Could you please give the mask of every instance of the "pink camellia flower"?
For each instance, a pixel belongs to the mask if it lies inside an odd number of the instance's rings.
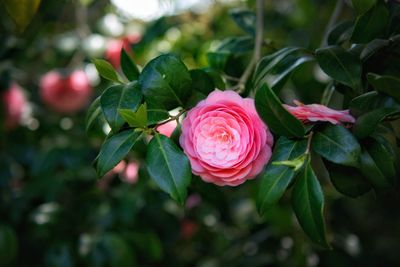
[[[139,163],[135,161],[128,162],[125,168],[120,174],[121,179],[126,182],[132,184],[136,183],[138,179],[139,169]]]
[[[53,71],[49,72],[43,76],[40,82],[40,94],[43,102],[56,111],[62,113],[73,113],[83,108],[88,102],[92,93],[92,89],[87,76],[84,71],[77,70],[66,76],[62,76],[59,72]]]
[[[327,107],[323,105],[317,104],[304,105],[304,104],[296,100],[292,101],[298,106],[295,107],[283,104],[284,106],[291,114],[304,123],[314,122],[321,121],[326,121],[334,124],[351,123],[355,123],[355,118],[349,114],[349,110],[334,110]]]
[[[253,99],[247,98],[243,98],[234,91],[224,91],[214,90],[206,99],[201,101],[192,109],[188,112],[186,117],[182,123],[182,133],[180,137],[180,144],[189,158],[193,173],[200,176],[204,181],[216,184],[221,186],[225,185],[234,186],[240,185],[248,179],[251,179],[261,172],[264,166],[271,157],[271,148],[273,144],[273,137],[268,128],[260,118],[256,111]]]
[[[1,98],[3,104],[4,110],[3,110],[5,117],[4,116],[5,122],[5,128],[10,130],[18,126],[22,118],[24,111],[28,104],[25,96],[20,86],[19,87],[16,83],[12,83],[10,88],[2,93]]]
[[[164,135],[168,137],[172,137],[171,136],[177,126],[177,122],[176,120],[172,120],[172,121],[166,123],[159,126],[157,126],[157,130],[159,133]]]
[[[123,37],[122,39],[118,39],[112,40],[107,44],[107,47],[105,53],[105,57],[115,68],[119,68],[120,64],[120,59],[121,49],[124,48],[127,52],[131,53],[132,52],[131,45],[139,42],[141,38],[140,35],[136,34],[137,35],[134,34]]]

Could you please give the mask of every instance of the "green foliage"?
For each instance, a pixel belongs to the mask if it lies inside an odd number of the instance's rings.
[[[191,179],[191,171],[189,161],[185,154],[168,138],[162,134],[155,133],[153,138],[148,145],[146,162],[149,174],[159,187],[166,192],[179,203],[183,205],[185,201],[187,193],[187,187],[190,183]]]
[[[326,248],[330,248],[326,238],[324,216],[323,217],[324,203],[324,196],[320,185],[311,166],[309,157],[308,158],[302,171],[296,178],[292,193],[292,205],[299,223],[303,229],[305,231],[312,241]]]
[[[175,56],[171,55],[162,55],[149,62],[144,68],[139,78],[140,88],[150,109],[154,107],[167,109],[167,110],[175,108],[179,106],[184,106],[185,101],[189,98],[191,92],[190,91],[191,79],[190,74],[183,62]]]
[[[97,159],[97,173],[99,177],[103,176],[113,168],[128,154],[131,149],[141,136],[141,132],[136,132],[132,130],[126,130],[109,137],[103,144]]]
[[[133,60],[130,56],[125,50],[126,49],[122,49],[121,52],[120,62],[121,68],[125,76],[131,81],[138,80],[140,73],[136,65]]]
[[[147,107],[146,103],[144,103],[135,111],[133,111],[129,109],[119,109],[118,111],[119,113],[126,122],[132,127],[146,128],[147,124],[148,124],[147,111]]]
[[[110,63],[104,60],[100,59],[94,59],[93,62],[99,74],[104,78],[110,81],[118,83],[123,83],[120,79],[118,74]]]
[[[7,225],[1,224],[0,227],[0,264],[6,266],[16,257],[18,249],[18,243],[17,236],[14,230],[14,229]]]
[[[112,86],[105,90],[103,94],[101,95],[100,100],[101,107],[105,118],[114,132],[118,131],[120,127],[124,124],[124,120],[118,111],[122,109],[127,109],[132,111],[136,111],[142,100],[142,96],[137,82],[133,82],[125,85],[118,85]]]
[[[19,32],[23,32],[29,24],[38,10],[41,0],[21,0],[17,1],[11,0],[3,0],[2,3],[10,16],[14,21],[17,26]]]
[[[256,108],[261,117],[272,131],[277,134],[289,137],[303,137],[305,133],[305,130],[301,122],[291,115],[282,105],[279,99],[269,87],[265,84],[258,89],[256,94],[255,101]]]
[[[313,139],[312,146],[313,150],[319,154],[326,159],[335,163],[344,165],[349,166],[358,167],[358,161],[361,151],[360,145],[355,137],[347,129],[342,126],[326,126],[322,131],[318,131],[315,135]]]

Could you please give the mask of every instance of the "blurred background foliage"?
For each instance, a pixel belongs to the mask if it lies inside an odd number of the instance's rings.
[[[189,68],[207,67],[211,64],[207,51],[219,51],[228,44],[235,53],[227,58],[225,72],[234,77],[241,75],[251,54],[252,45],[229,43],[229,38],[249,35],[237,26],[232,18],[236,8],[254,10],[255,1],[217,0],[201,1],[145,0],[156,7],[141,18],[131,10],[144,5],[143,1],[73,0],[43,0],[25,30],[23,20],[16,24],[6,7],[7,0],[0,3],[0,87],[3,92],[15,82],[21,87],[26,99],[20,125],[10,128],[2,122],[0,144],[0,266],[35,267],[43,266],[60,267],[85,266],[97,267],[154,266],[194,266],[198,267],[243,266],[400,266],[400,215],[397,205],[399,198],[397,193],[377,197],[372,192],[356,199],[343,197],[334,190],[326,176],[322,181],[327,200],[327,219],[333,250],[322,250],[312,245],[297,225],[287,197],[262,219],[257,213],[254,202],[259,181],[249,181],[237,188],[221,188],[196,180],[192,184],[186,206],[180,207],[150,181],[141,163],[146,154],[141,143],[126,160],[126,165],[99,180],[91,164],[108,130],[100,120],[85,133],[85,118],[87,106],[73,112],[57,112],[46,104],[40,92],[41,77],[50,71],[56,70],[65,76],[78,69],[84,70],[93,89],[92,100],[108,86],[108,81],[100,79],[90,59],[102,57],[112,60],[111,43],[122,40],[128,47],[138,65],[143,65],[157,55],[168,52],[177,53]],[[274,0],[265,2],[265,33],[267,41],[263,54],[270,53],[284,46],[301,46],[312,49],[319,47],[336,1],[318,0]],[[318,102],[327,82],[326,76],[312,64],[306,64],[296,70],[283,92],[293,99],[293,91],[305,103]],[[341,11],[339,20],[354,19],[353,11],[346,1]],[[130,174],[128,170],[129,163],[136,163]]]

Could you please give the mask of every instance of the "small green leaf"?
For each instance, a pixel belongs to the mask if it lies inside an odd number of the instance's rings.
[[[119,83],[123,83],[118,76],[117,72],[116,72],[111,64],[105,60],[101,59],[93,59],[93,63],[94,63],[97,70],[101,77],[102,76],[104,78],[113,82]]]
[[[290,160],[298,157],[305,153],[307,142],[304,140],[294,141],[281,136],[275,146],[270,162],[265,170],[262,174],[261,180],[261,184],[257,200],[257,206],[260,214],[262,215],[266,214],[273,205],[277,203],[282,196],[295,175],[295,171],[293,168],[286,166],[276,166],[274,163],[278,161]]]
[[[187,193],[187,188],[191,180],[191,170],[188,158],[186,156],[177,146],[174,142],[167,137],[156,132],[153,138],[148,145],[146,163],[148,171],[150,176],[162,190],[166,192],[175,200],[182,205],[185,201]]]
[[[140,73],[136,65],[132,59],[129,55],[125,50],[123,47],[121,51],[120,63],[122,70],[125,76],[131,81],[138,80]]]
[[[396,100],[400,102],[400,79],[396,77],[392,76],[383,76],[372,73],[368,73],[367,78],[369,83],[373,86],[376,91],[386,94],[392,97]]]
[[[289,137],[296,137],[300,138],[304,136],[305,130],[303,126],[299,120],[298,120],[285,109],[280,101],[273,91],[265,84],[258,89],[256,94],[255,101],[256,108],[258,113],[272,131],[277,134]]]
[[[369,136],[369,135],[373,133],[379,123],[384,119],[390,116],[398,115],[400,112],[400,108],[379,108],[364,114],[357,118],[356,122],[353,127],[354,134],[359,138],[365,138]]]
[[[139,78],[140,87],[145,98],[149,108],[163,108],[169,110],[180,106],[184,106],[184,104],[191,94],[191,78],[188,70],[182,61],[175,56],[167,54],[168,55],[162,55],[150,61],[144,68]]]
[[[312,143],[312,149],[326,159],[332,162],[343,165],[357,167],[358,165],[358,161],[361,150],[360,146],[358,142],[351,132],[342,126],[338,125],[329,125],[321,131],[316,132],[313,138]]]
[[[37,11],[40,4],[41,0],[2,0],[3,4],[4,4],[7,11],[7,12],[14,21],[16,24],[19,31],[19,32],[23,32],[29,24],[33,18]]]
[[[136,127],[145,128],[147,125],[148,120],[147,119],[147,107],[146,103],[144,103],[135,111],[128,109],[118,109],[119,114],[120,114],[125,121],[132,127]]]
[[[112,86],[107,89],[103,93],[100,98],[100,102],[103,113],[107,121],[114,132],[118,131],[120,127],[124,124],[124,120],[118,112],[119,109],[129,109],[135,112],[141,102],[142,96],[138,85],[135,81],[126,85],[118,85]]]
[[[358,169],[354,168],[331,163],[329,163],[328,167],[330,179],[336,190],[344,195],[355,198],[360,196],[370,191],[372,187],[366,178]]]
[[[352,88],[356,91],[360,89],[361,63],[358,57],[339,46],[329,46],[327,47],[316,50],[316,57],[319,64],[322,70],[328,75],[334,79]]]
[[[389,13],[386,7],[382,4],[378,4],[367,12],[358,17],[355,24],[354,29],[351,40],[356,43],[366,43],[382,35],[388,22],[389,18]]]
[[[373,6],[376,4],[377,0],[352,0],[353,7],[356,11],[358,14],[362,14],[366,12]]]
[[[103,176],[112,169],[126,156],[133,146],[139,139],[141,135],[141,132],[136,132],[132,130],[126,130],[112,136],[105,141],[101,148],[100,152],[98,156],[97,165],[97,173],[99,177]]]
[[[89,108],[86,115],[86,132],[88,132],[93,126],[97,120],[102,114],[102,112],[100,104],[100,97],[97,97],[92,103]]]
[[[315,175],[310,163],[310,159],[308,159],[302,172],[298,175],[292,191],[292,205],[299,223],[305,232],[312,241],[326,248],[331,248],[326,237],[325,224],[323,215],[324,203],[324,198],[322,190],[317,178]]]

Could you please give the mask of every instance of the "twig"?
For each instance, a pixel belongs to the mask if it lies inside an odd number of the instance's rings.
[[[308,136],[307,139],[307,147],[305,153],[306,154],[310,154],[311,148],[311,143],[314,132],[312,131],[311,131]]]
[[[170,118],[158,124],[157,124],[156,128],[169,122],[175,120],[178,122],[180,117],[181,116],[188,111],[184,109],[182,109],[178,114],[174,116],[170,116]]]
[[[240,78],[238,83],[232,89],[239,93],[243,93],[245,89],[245,85],[250,77],[253,70],[256,64],[261,58],[261,51],[263,43],[264,19],[264,0],[256,0],[256,36],[253,54],[252,58],[249,63],[244,72]]]

